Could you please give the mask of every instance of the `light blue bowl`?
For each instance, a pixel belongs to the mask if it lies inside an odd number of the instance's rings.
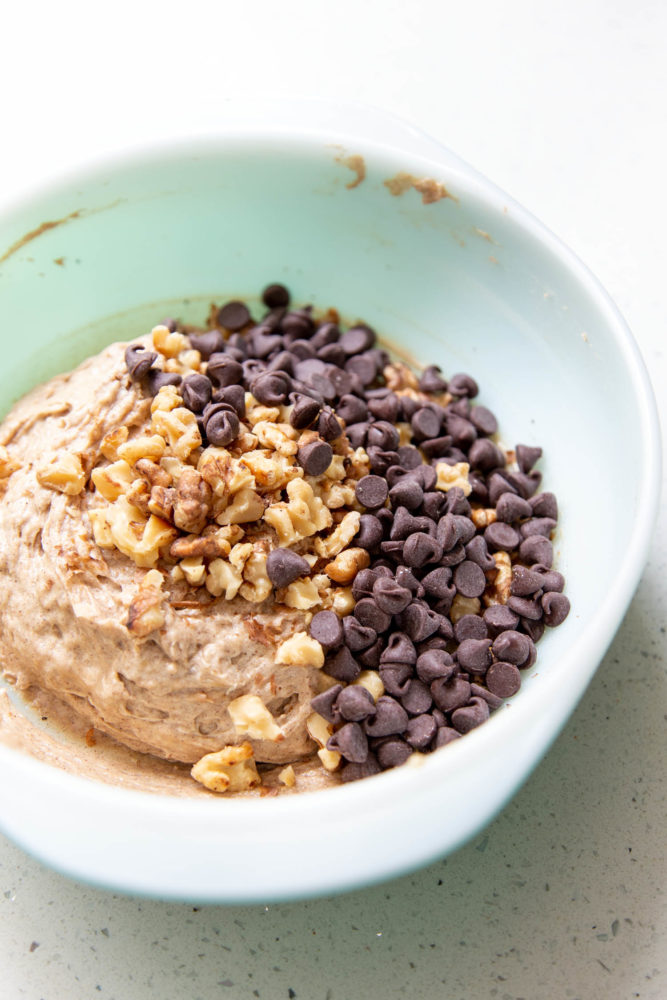
[[[422,363],[440,364],[446,374],[469,370],[481,384],[480,400],[499,416],[503,441],[543,445],[544,487],[558,493],[561,517],[556,549],[573,608],[567,623],[540,641],[538,662],[516,696],[477,731],[422,762],[351,786],[281,799],[192,801],[133,792],[72,776],[0,747],[4,785],[0,803],[0,827],[22,847],[63,872],[117,890],[196,900],[245,901],[296,898],[356,887],[408,870],[454,849],[494,816],[538,762],[573,710],[623,617],[644,564],[657,506],[660,449],[657,419],[646,373],[628,328],[591,273],[556,238],[513,201],[446,150],[400,123],[355,109],[292,106],[221,127],[219,133],[134,151],[79,172],[5,212],[0,219],[0,298],[6,356],[0,374],[1,411],[37,382],[68,368],[113,339],[135,338],[167,312],[202,321],[210,301],[232,296],[253,297],[269,280],[288,283],[295,300],[339,308],[349,319],[364,318],[390,342]],[[443,186],[439,200],[423,203],[423,177]]]

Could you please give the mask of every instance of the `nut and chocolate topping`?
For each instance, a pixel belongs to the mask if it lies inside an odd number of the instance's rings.
[[[273,283],[261,295],[267,311],[257,320],[246,303],[235,300],[211,308],[207,330],[166,322],[125,350],[128,388],[144,402],[147,419],[140,428],[118,425],[108,433],[92,463],[70,452],[55,455],[36,474],[41,485],[75,499],[92,483],[88,516],[99,551],[113,551],[146,571],[125,627],[142,643],[165,626],[165,599],[174,587],[189,594],[183,605],[243,600],[266,615],[283,607],[303,616],[275,648],[276,669],[315,671],[319,677],[303,736],[334,780],[350,781],[401,765],[413,755],[437,750],[477,727],[521,686],[522,673],[535,663],[535,645],[546,627],[561,625],[570,610],[562,575],[552,569],[558,508],[554,494],[540,491],[539,447],[521,444],[507,452],[499,442],[496,416],[477,402],[478,384],[468,373],[447,377],[433,364],[418,375],[378,346],[374,330],[362,321],[342,330],[335,310],[318,317],[310,306],[294,309],[287,288]],[[244,692],[227,705],[238,740],[202,757],[191,773],[208,789],[244,792],[262,781],[254,763],[254,745],[280,744],[284,732],[260,697]],[[282,787],[299,789],[299,775],[283,769]],[[14,459],[3,451],[4,479],[12,475]]]

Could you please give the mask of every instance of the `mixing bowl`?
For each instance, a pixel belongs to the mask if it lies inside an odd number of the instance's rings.
[[[2,830],[30,853],[71,876],[122,891],[202,901],[268,901],[341,891],[404,872],[456,848],[493,817],[533,769],[574,709],[623,617],[639,578],[652,532],[658,492],[659,439],[651,391],[640,356],[621,315],[585,266],[527,212],[447,150],[408,127],[377,114],[332,106],[290,106],[226,121],[214,133],[158,142],[85,167],[3,211],[0,220],[0,308],[3,321],[2,410],[39,381],[68,368],[112,339],[135,338],[168,312],[203,322],[210,301],[253,296],[270,280],[287,283],[295,301],[337,307],[349,319],[364,318],[389,342],[424,364],[440,364],[445,374],[469,370],[481,384],[480,400],[498,415],[504,442],[543,445],[544,487],[558,493],[561,516],[555,551],[573,608],[567,622],[540,641],[538,660],[517,695],[467,737],[411,765],[353,784],[301,795],[247,800],[185,799],[127,790],[69,774],[7,748],[0,748]]]

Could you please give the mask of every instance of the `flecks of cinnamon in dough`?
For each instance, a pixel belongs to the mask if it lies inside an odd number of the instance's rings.
[[[353,189],[360,185],[365,178],[366,174],[366,168],[364,158],[358,154],[354,154],[347,156],[341,154],[335,157],[335,161],[346,167],[355,173],[356,177],[346,185],[346,189]]]
[[[400,171],[394,177],[386,179],[384,184],[393,196],[401,196],[411,188],[421,194],[423,204],[433,204],[447,197],[457,202],[459,200],[446,189],[444,184],[432,178],[419,178],[409,173]]]

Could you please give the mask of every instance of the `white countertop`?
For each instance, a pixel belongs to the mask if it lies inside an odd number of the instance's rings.
[[[126,898],[81,886],[45,869],[0,837],[0,998],[39,1000],[207,1000],[211,999],[388,1000],[401,997],[479,1000],[663,1000],[667,996],[666,791],[665,773],[667,533],[663,516],[641,585],[618,635],[571,722],[520,793],[485,831],[456,854],[411,876],[335,899],[262,907],[203,908]],[[119,2],[107,8],[64,1],[47,9],[13,8],[0,71],[4,126],[0,179],[3,198],[86,153],[104,152],[144,133],[147,123],[183,128],[222,98],[278,92],[359,99],[396,113],[431,132],[529,208],[571,246],[602,281],[634,330],[653,380],[664,422],[667,394],[667,273],[666,6],[658,0],[579,0],[458,3],[338,0],[336,6],[290,0],[232,5],[195,2],[173,12],[165,5]]]

